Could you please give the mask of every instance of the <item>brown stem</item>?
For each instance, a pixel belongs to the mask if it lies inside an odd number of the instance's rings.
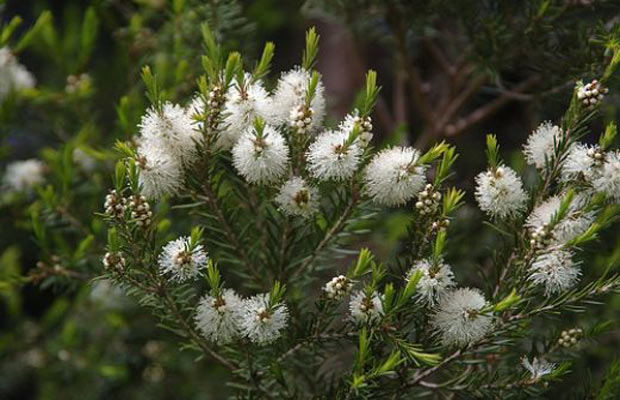
[[[353,189],[351,200],[340,217],[330,229],[323,239],[319,243],[313,251],[309,258],[301,264],[299,268],[295,270],[291,276],[291,279],[293,279],[305,270],[308,266],[312,264],[318,255],[329,242],[342,228],[351,214],[359,198],[359,194]]]
[[[434,116],[429,104],[424,95],[422,87],[423,86],[419,71],[412,63],[409,52],[406,45],[406,32],[401,18],[401,14],[393,7],[388,7],[387,14],[387,19],[395,39],[396,47],[400,57],[400,61],[407,75],[411,93],[422,118],[428,126],[432,123]]]
[[[285,225],[282,231],[281,245],[279,255],[280,261],[278,270],[280,271],[278,273],[281,281],[284,279],[285,270],[286,262],[286,247],[288,242],[288,238],[290,231],[290,223],[288,215],[285,220]]]
[[[451,65],[451,64],[443,52],[437,44],[429,37],[425,37],[422,42],[431,55],[446,75],[451,76],[455,75],[457,70],[455,66]]]
[[[350,333],[341,333],[339,334],[324,334],[318,335],[302,341],[297,344],[278,357],[276,361],[281,362],[285,359],[301,349],[306,346],[309,346],[317,342],[343,339],[349,337],[353,337],[357,335]]]
[[[91,235],[90,230],[85,226],[75,217],[63,206],[57,206],[56,211],[60,217],[66,220],[77,230],[86,237],[87,236]]]
[[[443,368],[457,358],[462,354],[462,350],[459,349],[452,354],[448,357],[443,360],[442,362],[435,366],[424,370],[415,375],[411,381],[407,382],[406,387],[414,386],[420,382],[426,377],[434,373]]]
[[[258,282],[263,282],[263,276],[255,269],[253,264],[250,260],[245,248],[237,237],[224,214],[217,203],[216,198],[212,190],[208,176],[202,187],[205,194],[205,196],[200,196],[198,197],[206,201],[211,209],[215,214],[220,224],[224,229],[226,237],[236,248],[246,267]]]
[[[159,292],[160,296],[164,299],[172,313],[173,313],[178,322],[186,332],[194,343],[198,345],[204,352],[208,354],[226,368],[231,371],[234,371],[238,368],[218,353],[209,347],[202,339],[191,324],[188,323],[186,319],[181,313],[175,301],[165,289],[162,285]]]
[[[473,125],[478,123],[487,118],[496,112],[507,103],[514,98],[510,95],[504,94],[483,106],[475,110],[465,117],[457,121],[452,128],[448,127],[445,133],[448,136],[455,136],[466,130]],[[529,89],[541,80],[539,76],[531,76],[515,86],[511,92],[522,92]]]

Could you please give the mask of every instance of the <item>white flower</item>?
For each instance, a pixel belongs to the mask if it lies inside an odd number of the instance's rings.
[[[249,128],[256,117],[268,120],[272,107],[268,92],[264,88],[261,81],[249,83],[251,78],[249,74],[246,74],[246,87],[242,88],[238,82],[230,87],[227,93],[223,111],[223,119],[220,125],[220,131],[216,142],[215,143],[216,148],[227,150],[231,149],[242,134]]]
[[[620,152],[617,151],[613,152],[606,153],[606,159],[600,171],[600,175],[593,181],[593,187],[598,191],[605,194],[610,198],[617,202],[620,201]]]
[[[216,297],[207,294],[200,300],[195,318],[196,326],[207,339],[218,344],[227,344],[231,342],[240,335],[240,314],[242,310],[243,303],[240,297],[231,289],[225,289]]]
[[[0,101],[4,100],[10,92],[15,91],[32,88],[35,86],[35,80],[32,74],[21,64],[17,60],[8,47],[0,48]]]
[[[305,218],[309,217],[318,210],[319,194],[317,189],[307,184],[303,178],[299,177],[293,177],[284,183],[275,199],[280,208],[285,214],[293,216],[300,216]]]
[[[588,183],[592,183],[592,180],[599,175],[600,166],[603,164],[604,155],[598,146],[590,146],[579,143],[575,143],[570,149],[563,163],[561,170],[561,179],[565,182],[571,182],[577,180],[584,180]]]
[[[273,127],[265,124],[262,135],[258,135],[254,127],[249,128],[242,136],[232,149],[233,163],[238,172],[250,183],[272,183],[282,177],[286,171],[287,167],[289,150],[282,135]]]
[[[383,308],[380,296],[374,291],[370,296],[362,289],[351,296],[349,307],[350,313],[353,320],[358,323],[366,322],[373,323],[379,321],[383,314]]]
[[[150,108],[142,118],[139,125],[141,136],[148,141],[155,141],[161,143],[165,148],[166,152],[170,154],[175,160],[186,166],[191,165],[198,155],[196,145],[201,142],[202,138],[201,133],[196,128],[192,117],[192,113],[178,105],[167,102],[163,104],[161,114],[157,112],[154,108]]]
[[[579,266],[572,259],[572,253],[568,251],[556,248],[537,256],[533,262],[529,269],[529,279],[535,284],[544,286],[546,296],[561,292],[573,286],[578,280],[580,273]]]
[[[192,249],[190,249],[190,237],[181,237],[167,243],[163,248],[162,252],[159,256],[158,261],[161,273],[168,276],[169,280],[179,282],[183,282],[187,280],[195,278],[200,274],[200,270],[205,267],[208,260],[207,254],[202,245],[197,245]]]
[[[356,124],[359,126],[359,133],[358,140],[361,147],[364,148],[368,146],[373,137],[372,131],[373,127],[371,117],[367,116],[363,118],[359,116],[359,112],[357,109],[352,113],[347,114],[345,118],[341,123],[338,129],[348,134],[352,132]]]
[[[263,294],[259,294],[251,298],[244,300],[241,321],[241,329],[244,335],[248,337],[252,342],[262,345],[271,343],[278,339],[281,335],[281,331],[286,328],[289,316],[288,310],[285,304],[281,303],[277,304],[270,309],[269,304],[269,292]]]
[[[205,112],[206,108],[205,102],[202,96],[198,93],[199,94],[195,94],[188,104],[186,104],[185,111],[186,115],[190,117],[194,124],[194,130],[201,131],[203,127],[203,122],[197,117],[202,117]]]
[[[35,159],[28,159],[30,160],[15,161],[7,165],[6,171],[4,177],[4,183],[9,189],[18,192],[28,191],[34,188],[34,186],[42,184],[45,180],[44,174],[45,170],[45,165],[42,161]]]
[[[437,265],[433,265],[433,261],[424,259],[416,262],[407,274],[407,281],[419,270],[422,274],[417,286],[417,290],[415,295],[419,301],[423,302],[432,306],[435,304],[436,300],[448,290],[455,286],[454,275],[450,266],[445,263],[440,261]]]
[[[460,346],[466,345],[481,339],[492,329],[492,317],[483,313],[479,312],[488,305],[484,297],[478,290],[469,288],[462,288],[447,292],[444,296],[440,297],[436,312],[431,318],[431,324],[440,336],[443,344],[447,346],[453,345]]]
[[[482,211],[486,212],[490,217],[503,219],[517,216],[525,207],[527,199],[527,195],[523,188],[522,181],[511,168],[504,166],[499,166],[494,171],[490,170],[480,173],[476,178],[477,185],[475,195],[477,201]]]
[[[86,172],[91,172],[96,169],[97,165],[97,160],[92,156],[85,151],[79,148],[75,148],[73,152],[73,158],[74,162],[82,168]]]
[[[420,154],[418,150],[411,148],[394,147],[394,148],[383,150],[376,155],[368,165],[365,173],[366,193],[373,198],[376,203],[389,206],[397,206],[405,203],[416,195],[422,188],[425,182],[424,167],[417,164]]]
[[[546,362],[545,360],[534,357],[531,363],[526,357],[522,357],[521,362],[522,366],[531,374],[530,380],[533,382],[537,382],[540,378],[553,372],[557,365],[553,363]]]
[[[298,124],[298,115],[300,106],[305,105],[305,100],[308,87],[311,80],[311,73],[301,68],[295,68],[282,74],[278,82],[273,98],[272,114],[271,121],[275,124]],[[314,99],[311,102],[309,111],[310,115],[310,121],[301,121],[304,128],[307,128],[310,132],[314,131],[321,126],[325,113],[325,105],[324,88],[320,78],[316,88]],[[303,119],[309,116],[302,115]]]
[[[179,162],[171,156],[163,142],[153,139],[142,142],[137,151],[136,163],[139,169],[139,182],[142,194],[149,199],[156,199],[166,195],[175,195],[183,185],[183,171]]]
[[[540,169],[544,168],[546,164],[546,161],[550,161],[554,155],[554,149],[561,141],[563,137],[563,133],[560,127],[553,125],[548,121],[541,124],[529,137],[523,151],[526,159],[528,163],[533,165]]]
[[[128,304],[127,298],[122,288],[115,284],[110,279],[99,279],[93,283],[90,293],[90,299],[105,309],[119,309],[123,307],[123,305]]]
[[[357,169],[362,154],[362,150],[357,141],[347,144],[347,140],[350,133],[344,130],[333,131],[329,130],[320,134],[310,146],[306,156],[308,164],[307,168],[314,177],[323,181],[332,179],[339,181],[347,179],[353,176]]]
[[[340,299],[346,295],[351,289],[353,285],[350,279],[343,275],[340,275],[333,278],[328,282],[326,284],[323,289],[329,299]]]
[[[525,225],[532,233],[534,237],[539,237],[548,241],[548,244],[561,245],[575,238],[585,232],[593,222],[593,218],[591,214],[584,214],[580,209],[584,200],[579,196],[575,196],[572,201],[564,218],[557,223],[549,232],[548,226],[551,222],[554,216],[559,211],[562,200],[559,196],[552,196],[542,203],[535,207],[526,220]]]

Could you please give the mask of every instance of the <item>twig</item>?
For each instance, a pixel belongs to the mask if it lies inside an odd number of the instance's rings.
[[[427,125],[431,125],[434,118],[432,110],[423,93],[422,86],[422,82],[419,71],[412,63],[406,44],[405,30],[399,12],[390,5],[387,10],[387,20],[395,39],[397,50],[400,55],[400,59],[407,75],[412,97],[416,105],[420,112],[421,116]]]
[[[175,301],[171,297],[167,290],[162,286],[160,285],[159,295],[165,300],[178,322],[190,337],[204,352],[208,354],[226,368],[231,371],[234,371],[238,368],[218,353],[209,347],[201,338],[192,325],[188,323],[185,317],[181,313]]]
[[[425,46],[431,55],[437,63],[445,73],[446,75],[451,76],[455,75],[457,70],[455,66],[450,63],[443,52],[431,38],[425,37],[422,41]]]
[[[205,196],[198,196],[207,202],[212,210],[215,214],[219,222],[224,229],[225,234],[227,238],[237,249],[246,267],[254,276],[257,281],[264,283],[262,275],[255,269],[248,256],[243,245],[240,242],[218,204],[207,177],[206,181],[202,186]]]
[[[458,120],[455,124],[446,128],[445,135],[448,136],[455,136],[477,123],[487,118],[514,98],[508,94],[504,94],[483,106],[473,111],[467,116]],[[540,81],[540,76],[531,76],[514,87],[512,91],[515,92],[519,92],[527,90]]]
[[[307,339],[303,340],[279,356],[276,360],[278,362],[282,362],[286,358],[290,356],[304,347],[308,345],[312,345],[318,342],[343,339],[349,337],[353,337],[356,335],[352,333],[342,333],[338,334],[323,334],[311,337]]]
[[[406,387],[409,387],[417,385],[420,382],[426,377],[434,373],[443,368],[454,360],[458,358],[462,353],[461,348],[446,358],[440,363],[434,367],[428,368],[416,374],[411,381],[407,382]]]
[[[56,206],[56,211],[60,217],[66,220],[77,230],[86,237],[87,236],[91,235],[90,230],[86,227],[76,218],[63,206]]]
[[[309,258],[301,264],[299,268],[294,271],[291,276],[291,280],[305,270],[308,266],[312,264],[323,248],[327,245],[334,235],[335,235],[340,231],[351,214],[359,198],[358,194],[353,187],[352,198],[340,217],[312,252]]]
[[[290,232],[290,221],[288,215],[285,218],[284,228],[282,231],[282,235],[279,256],[280,261],[278,271],[279,276],[280,280],[284,279],[284,272],[286,264],[286,249],[288,241],[288,237]]]

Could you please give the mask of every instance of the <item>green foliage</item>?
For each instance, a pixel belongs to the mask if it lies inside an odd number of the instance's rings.
[[[306,32],[306,43],[302,58],[302,68],[309,71],[313,69],[315,65],[318,52],[319,36],[316,32],[316,29],[313,27]]]
[[[417,72],[442,71],[422,97],[435,101],[435,81],[451,85],[454,98],[433,104],[430,119],[421,107],[405,107],[406,119],[392,132],[375,131],[376,148],[406,143],[408,128],[431,142],[419,144],[421,156],[406,167],[422,167],[430,183],[423,189],[434,195],[426,213],[409,205],[398,212],[378,210],[367,198],[363,169],[376,150],[364,148],[358,171],[350,178],[326,183],[309,173],[303,159],[312,136],[297,140],[286,126],[280,128],[292,152],[287,174],[301,176],[323,196],[316,214],[308,220],[284,214],[274,201],[279,187],[247,184],[236,172],[229,152],[212,147],[227,114],[222,110],[228,88],[261,82],[270,91],[274,67],[282,64],[271,41],[261,49],[237,1],[175,0],[171,2],[100,3],[83,10],[69,7],[63,19],[44,11],[29,28],[20,17],[8,18],[0,31],[0,42],[20,57],[42,60],[35,88],[12,93],[2,104],[2,159],[12,156],[13,130],[18,127],[20,136],[44,132],[37,154],[45,162],[45,181],[24,193],[1,194],[2,219],[12,222],[2,237],[9,239],[0,256],[0,297],[7,309],[8,328],[0,333],[0,354],[9,362],[0,364],[0,396],[22,376],[36,376],[42,398],[70,397],[87,392],[93,397],[165,398],[170,387],[183,398],[230,395],[239,398],[392,398],[401,397],[534,398],[562,393],[561,385],[584,371],[583,352],[593,359],[599,334],[612,329],[616,318],[610,294],[619,288],[617,240],[610,233],[620,210],[609,196],[580,197],[594,189],[585,179],[568,183],[559,179],[571,144],[606,125],[598,144],[604,152],[614,151],[613,100],[597,109],[585,108],[574,93],[561,124],[567,134],[555,143],[522,216],[480,225],[480,215],[470,205],[466,168],[452,144],[437,138],[457,135],[460,122],[483,114],[478,102],[511,96],[522,101],[533,101],[561,91],[568,80],[597,77],[613,90],[618,58],[617,29],[608,24],[610,3],[590,8],[536,1],[512,4],[381,1],[336,1],[322,6],[339,12],[368,41],[379,31],[388,56],[396,52],[410,99],[415,100]],[[137,152],[140,117],[149,104],[161,114],[164,100],[185,105],[197,92],[210,105],[193,117],[205,142],[196,141],[197,163],[184,166],[183,195],[147,202],[148,222],[138,223],[133,202],[140,201],[142,168]],[[224,288],[234,288],[242,298],[267,292],[270,311],[286,306],[290,312],[288,324],[278,341],[262,347],[244,337],[226,345],[208,340],[196,323],[196,307],[202,294],[219,298]],[[532,209],[551,196],[561,196],[560,206],[546,227],[550,230],[574,218],[573,207],[585,200],[583,212],[596,218],[582,231],[561,245],[583,263],[581,283],[551,297],[526,278],[539,251],[524,224]],[[430,322],[438,307],[424,303],[424,284],[441,263],[451,264],[458,283],[479,287],[489,303],[466,318],[485,315],[494,321],[486,337],[455,349],[444,345]],[[174,283],[159,271],[158,262],[164,243],[188,232],[190,253],[203,246],[209,255],[201,280]],[[359,116],[380,121],[386,111],[375,71],[369,70],[357,101]],[[321,78],[316,69],[319,35],[313,27],[307,31],[301,66],[312,73],[303,101],[310,107]],[[352,320],[346,304],[358,290],[367,302],[377,296],[383,310],[376,319]],[[55,289],[39,318],[21,310],[30,301],[25,284]],[[552,372],[535,379],[519,365],[519,357],[541,357],[558,364]],[[329,298],[324,284],[341,271],[355,291],[342,298]],[[595,398],[612,398],[617,391],[617,361],[597,387]],[[555,328],[584,327],[576,347],[559,347]],[[420,62],[432,54],[433,45],[459,61],[440,68]],[[491,169],[501,165],[497,137],[488,135],[486,153]],[[101,208],[111,186],[124,207],[118,216]],[[360,123],[355,123],[342,148],[359,145]],[[266,120],[251,117],[258,139],[264,139]],[[512,79],[535,82],[524,92],[510,90]],[[406,272],[419,260],[431,260],[431,271]],[[100,258],[122,256],[123,262],[103,269]],[[502,139],[502,151],[508,153],[511,141]],[[119,298],[124,305],[103,304]],[[148,350],[154,340],[161,350]]]

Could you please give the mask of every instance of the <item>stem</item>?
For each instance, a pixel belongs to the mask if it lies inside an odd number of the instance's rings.
[[[389,24],[396,42],[396,46],[402,63],[408,78],[407,80],[410,86],[412,97],[416,105],[420,112],[421,116],[427,125],[431,125],[434,117],[432,110],[425,97],[422,88],[422,82],[419,71],[412,63],[406,44],[405,29],[399,11],[389,5],[387,12],[387,20]]]
[[[166,303],[167,307],[172,313],[189,338],[205,352],[222,365],[232,372],[238,368],[229,361],[209,347],[194,328],[181,313],[175,301],[170,295],[161,279],[157,274],[153,265],[145,265],[142,257],[129,232],[125,229],[121,229],[121,231],[132,248],[133,256],[134,259],[152,282],[154,286],[148,286],[128,275],[124,275],[121,277],[140,289],[150,293],[154,293]],[[150,273],[146,272],[150,270]]]
[[[460,119],[446,131],[446,136],[455,136],[477,123],[478,123],[487,118],[496,112],[508,102],[514,99],[514,95],[503,93],[501,96],[471,112],[468,116]],[[540,81],[540,76],[531,76],[517,85],[512,89],[512,93],[526,91]]]
[[[285,218],[285,225],[282,234],[281,244],[279,256],[280,260],[279,269],[278,267],[279,272],[280,280],[284,279],[285,270],[286,262],[286,248],[290,231],[290,223],[289,218],[287,215]]]
[[[303,340],[279,356],[276,360],[279,363],[296,352],[302,348],[306,346],[310,346],[316,343],[326,341],[343,339],[349,337],[353,337],[357,336],[353,333],[341,333],[339,334],[322,334]]]
[[[434,373],[443,368],[454,360],[461,356],[463,350],[459,349],[452,354],[448,357],[443,360],[442,362],[435,366],[424,370],[415,375],[413,379],[406,384],[405,387],[409,387],[414,386],[420,382],[426,377]]]
[[[263,276],[255,269],[253,264],[250,260],[245,248],[239,240],[223,212],[219,206],[215,195],[211,187],[209,174],[207,176],[202,187],[205,196],[200,196],[203,200],[207,201],[208,205],[214,213],[220,224],[224,230],[227,238],[237,249],[246,267],[252,274],[256,280],[264,285]],[[208,157],[205,164],[207,164],[206,168],[208,169]]]
[[[194,343],[198,345],[204,352],[208,354],[226,368],[231,371],[234,371],[238,368],[229,361],[209,347],[202,339],[195,329],[186,319],[179,310],[177,305],[163,285],[160,286],[159,294],[164,300],[182,328],[184,329]]]
[[[63,206],[58,205],[56,211],[60,217],[65,219],[77,230],[86,237],[87,236],[91,235],[90,230],[85,226],[75,217]]]
[[[301,264],[299,268],[294,271],[291,276],[291,279],[295,278],[314,262],[318,255],[334,236],[342,229],[352,212],[359,199],[359,195],[353,186],[351,200],[340,217],[312,252],[309,258]]]

